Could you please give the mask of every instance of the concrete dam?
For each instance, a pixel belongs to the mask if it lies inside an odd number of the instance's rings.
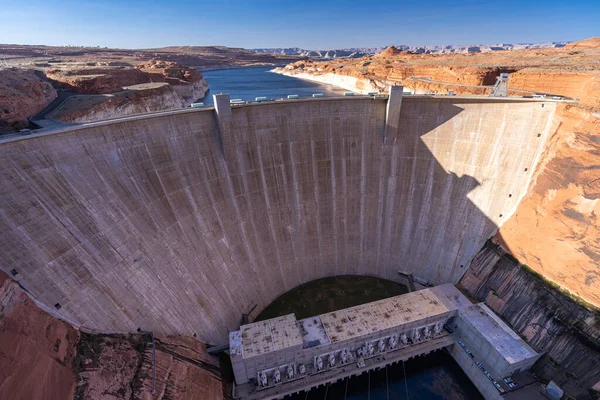
[[[6,138],[0,144],[0,225],[0,268],[10,274],[48,311],[86,329],[107,332],[134,332],[138,328],[163,334],[193,335],[207,343],[227,343],[229,331],[239,328],[241,315],[255,307],[260,311],[278,296],[304,282],[333,275],[372,275],[397,281],[399,272],[411,274],[431,284],[456,283],[467,270],[474,255],[512,213],[526,192],[551,128],[556,103],[550,100],[448,96],[402,96],[401,89],[391,91],[390,96],[304,99],[231,106],[227,95],[215,96],[216,107],[145,115],[72,127],[25,137]]]

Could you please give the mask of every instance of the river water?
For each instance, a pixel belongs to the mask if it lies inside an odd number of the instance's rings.
[[[283,98],[291,94],[295,94],[301,97],[308,97],[315,93],[322,93],[326,96],[340,95],[347,91],[331,85],[316,83],[286,76],[269,72],[274,66],[251,67],[205,71],[201,72],[209,85],[209,91],[204,99],[200,100],[207,105],[213,104],[212,94],[229,93],[231,99],[240,99],[246,101],[255,100],[256,97]]]

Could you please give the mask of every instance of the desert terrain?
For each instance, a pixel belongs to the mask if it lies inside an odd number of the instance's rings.
[[[181,108],[205,96],[209,88],[200,71],[208,69],[263,65],[281,65],[300,58],[282,55],[262,54],[243,49],[214,46],[205,47],[185,46],[138,50],[68,47],[5,45],[0,44],[0,133],[12,133],[30,126],[28,118],[42,112],[34,121],[39,126],[53,126],[55,121],[66,123],[88,122],[122,116]]]

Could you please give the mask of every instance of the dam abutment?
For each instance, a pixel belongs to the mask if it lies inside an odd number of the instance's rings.
[[[525,195],[533,169],[543,149],[556,104],[551,101],[443,96],[403,96],[395,109],[385,98],[360,97],[288,100],[247,105],[217,104],[216,108],[148,115],[80,126],[0,143],[0,169],[4,184],[0,191],[0,268],[20,273],[20,283],[39,301],[80,326],[101,331],[134,332],[138,327],[163,334],[195,335],[204,342],[225,343],[228,332],[238,326],[242,314],[255,305],[261,310],[278,296],[300,284],[330,275],[370,275],[396,280],[399,269],[432,284],[458,283],[476,253]],[[396,141],[381,140],[396,130]]]

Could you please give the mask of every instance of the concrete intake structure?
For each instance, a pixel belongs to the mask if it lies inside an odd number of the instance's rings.
[[[131,332],[139,328],[162,334],[195,335],[206,343],[226,343],[228,332],[239,326],[241,315],[256,305],[259,311],[279,295],[300,284],[323,277],[344,274],[361,274],[396,279],[399,270],[434,284],[456,283],[467,269],[472,258],[503,221],[510,216],[525,193],[550,130],[556,103],[548,100],[446,96],[399,96],[399,91],[387,98],[355,97],[276,101],[230,108],[228,96],[216,97],[217,112],[212,108],[144,115],[4,140],[0,145],[0,268],[9,273],[41,303],[79,326],[102,331]]]

